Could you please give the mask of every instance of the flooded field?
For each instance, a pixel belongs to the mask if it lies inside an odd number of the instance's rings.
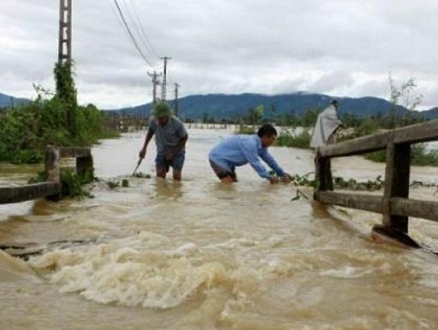
[[[232,130],[190,128],[182,183],[155,178],[153,144],[139,171],[153,176],[149,178],[131,178],[144,137],[144,132],[130,133],[117,140],[106,140],[92,149],[96,175],[101,181],[94,183],[91,199],[66,200],[56,203],[40,200],[0,206],[0,245],[23,246],[37,254],[25,261],[0,251],[0,329],[218,329],[284,330],[299,329],[335,330],[346,329],[436,329],[438,322],[438,256],[423,250],[412,250],[375,242],[370,238],[371,226],[382,222],[379,214],[324,206],[304,198],[293,201],[297,191],[293,185],[272,185],[261,179],[248,165],[237,170],[240,182],[229,186],[221,184],[210,169],[207,157],[209,149],[223,137],[233,134]],[[334,176],[367,180],[384,174],[384,165],[369,162],[359,156],[333,160]],[[288,148],[270,148],[272,154],[288,173],[303,175],[314,171],[311,151]],[[420,219],[410,219],[410,236],[438,251],[438,224]],[[20,185],[40,170],[39,166],[22,167],[2,164],[0,185]],[[411,180],[435,182],[436,168],[413,168]],[[411,196],[435,200],[435,187],[412,189]],[[106,182],[129,180],[129,187],[110,188]],[[311,188],[302,188],[305,195],[312,197]]]

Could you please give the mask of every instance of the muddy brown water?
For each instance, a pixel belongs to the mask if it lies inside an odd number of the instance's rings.
[[[93,185],[93,199],[66,200],[56,203],[40,200],[0,206],[0,245],[21,246],[39,253],[25,261],[0,251],[0,329],[261,329],[265,330],[300,329],[438,329],[438,257],[424,250],[413,250],[375,242],[369,237],[372,226],[381,222],[381,215],[360,211],[323,206],[304,198],[292,201],[297,192],[292,185],[271,185],[258,177],[248,165],[238,169],[239,182],[231,187],[220,184],[209,167],[207,153],[214,143],[233,132],[229,129],[204,129],[191,127],[182,182],[154,179],[153,147],[138,171],[152,175],[151,179],[131,177],[144,136],[144,132],[126,134],[120,139],[104,141],[93,149],[96,175],[102,180]],[[384,173],[384,165],[368,162],[358,156],[333,160],[334,175],[359,180],[373,179]],[[290,148],[270,148],[272,153],[288,173],[303,175],[313,171],[313,156],[309,151]],[[410,236],[438,251],[438,224],[420,219],[410,219]],[[14,166],[1,164],[0,185],[20,185],[39,170],[38,166]],[[412,180],[435,182],[436,168],[413,168]],[[411,196],[435,200],[435,188],[420,188],[411,190]],[[110,189],[105,182],[129,180],[129,187]],[[304,187],[305,194],[311,197],[312,191]]]

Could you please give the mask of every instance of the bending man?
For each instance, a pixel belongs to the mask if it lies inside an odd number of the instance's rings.
[[[209,153],[209,158],[210,164],[213,170],[222,182],[227,183],[237,182],[235,168],[249,163],[258,174],[261,177],[268,180],[272,183],[278,182],[279,179],[285,182],[290,182],[289,175],[281,168],[270,154],[267,149],[277,139],[277,131],[271,124],[265,124],[259,128],[257,134],[251,135],[235,135],[227,138],[218,143]],[[262,159],[277,175],[272,175],[266,170],[261,161]]]

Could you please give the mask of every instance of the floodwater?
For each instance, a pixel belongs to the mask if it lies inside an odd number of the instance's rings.
[[[208,150],[223,137],[234,133],[229,129],[204,129],[191,127],[182,182],[154,178],[154,145],[138,170],[153,178],[131,178],[145,132],[125,134],[121,139],[104,141],[93,149],[96,176],[101,179],[92,186],[93,199],[66,200],[56,203],[40,200],[0,206],[0,245],[12,247],[4,252],[0,250],[0,329],[215,329],[264,330],[321,329],[325,330],[356,329],[438,329],[438,256],[426,250],[416,250],[375,242],[370,236],[372,226],[381,222],[381,216],[373,213],[324,206],[303,197],[293,200],[297,193],[293,185],[272,185],[258,177],[249,165],[238,169],[239,183],[229,186],[219,183],[210,168],[207,159]],[[358,156],[333,160],[334,175],[359,180],[373,180],[384,173],[384,165],[368,162]],[[270,148],[272,153],[288,173],[303,175],[313,171],[313,157],[310,151],[288,148]],[[438,250],[438,223],[419,219],[410,219],[410,236],[434,250]],[[42,168],[0,165],[0,185],[23,183]],[[437,168],[414,168],[411,179],[434,183]],[[435,200],[435,188],[412,188],[411,196]],[[36,253],[27,260],[10,256],[7,252],[16,252],[21,250]],[[129,179],[129,187],[109,188],[108,182],[118,182]],[[301,189],[310,198],[313,192],[308,188]]]

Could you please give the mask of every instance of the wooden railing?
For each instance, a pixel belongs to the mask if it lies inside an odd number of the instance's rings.
[[[408,126],[381,133],[318,148],[316,152],[315,163],[316,168],[315,175],[318,184],[314,194],[314,199],[322,203],[363,210],[383,214],[382,225],[374,226],[373,233],[387,237],[409,245],[418,247],[417,243],[410,239],[408,235],[408,217],[416,217],[434,221],[438,221],[438,202],[409,199],[411,144],[438,140],[438,119],[424,123]],[[374,196],[362,194],[350,194],[333,191],[333,182],[330,163],[330,158],[363,154],[386,149],[386,165],[383,196]]]
[[[76,158],[76,170],[78,174],[93,171],[93,161],[90,148],[64,147],[47,146],[45,154],[45,174],[46,178],[44,182],[43,182],[15,187],[0,187],[0,204],[16,203],[39,198],[46,197],[54,200],[59,199],[62,190],[62,186],[60,180],[60,158]]]

